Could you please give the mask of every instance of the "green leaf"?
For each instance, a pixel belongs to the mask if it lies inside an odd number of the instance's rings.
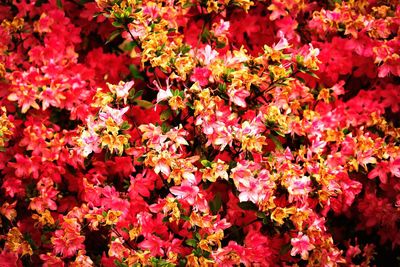
[[[119,260],[114,260],[114,262],[115,266],[120,267],[128,267],[128,265],[127,264],[122,262]]]
[[[196,231],[195,236],[197,239],[198,240],[200,241],[202,239],[200,234],[197,232]]]
[[[196,6],[196,4],[190,2],[186,2],[183,6],[182,4],[182,8],[185,8],[183,9],[188,8],[194,6]]]
[[[133,99],[135,99],[139,97],[143,94],[143,90],[140,90],[138,91],[134,94]]]
[[[282,137],[285,137],[285,134],[279,131],[275,130],[273,131],[278,135]]]
[[[291,247],[291,244],[289,243],[284,245],[283,245],[280,250],[279,254],[282,255],[284,255],[288,253]]]
[[[62,0],[57,0],[56,3],[58,8],[62,9],[63,7]]]
[[[213,200],[209,202],[209,206],[211,211],[212,211],[213,215],[216,215],[220,209],[222,205],[222,201],[220,193],[218,192],[215,196]]]
[[[169,109],[167,109],[163,111],[160,115],[160,119],[161,121],[165,121],[169,119],[172,114],[172,111]]]
[[[136,67],[135,65],[131,64],[130,66],[129,64],[129,69],[133,77],[134,78],[142,80],[144,80],[144,78],[140,72]]]
[[[298,70],[303,73],[307,74],[317,79],[319,79],[319,78],[315,73],[308,69],[307,68],[299,67]]]
[[[189,246],[193,247],[197,247],[197,242],[198,244],[197,240],[193,239],[188,239],[184,242]]]
[[[266,218],[266,214],[264,212],[258,211],[256,214],[257,217],[260,218]]]
[[[185,215],[181,215],[181,217],[179,217],[185,221],[190,221],[190,217]]]
[[[257,205],[250,201],[246,201],[244,202],[239,202],[238,205],[241,209],[246,210],[258,210],[258,209]]]
[[[143,108],[148,109],[153,107],[153,104],[150,102],[146,100],[143,100],[137,99],[133,101],[139,106]]]
[[[187,260],[185,258],[181,258],[179,261],[179,265],[177,266],[181,267],[185,267],[187,264]]]
[[[150,260],[152,264],[151,266],[158,267],[171,267],[175,266],[174,264],[170,263],[163,259],[155,258],[157,257],[152,257]]]
[[[167,133],[171,128],[171,126],[164,122],[163,122],[161,126],[161,127],[163,134]]]
[[[277,138],[277,137],[271,134],[268,135],[270,139],[274,142],[275,145],[278,150],[283,150],[283,148],[282,144]]]
[[[104,13],[105,12],[96,12],[95,14],[94,12],[93,18],[96,18]]]
[[[225,47],[226,45],[226,43],[225,42],[221,42],[217,41],[216,47],[219,49],[221,49]]]
[[[220,84],[219,83],[218,87],[220,91],[225,93],[226,91],[226,84],[224,83]]]
[[[307,71],[306,73],[311,76],[317,79],[320,79],[315,73],[311,71]]]
[[[147,158],[144,156],[137,158],[138,163],[139,162],[142,162]]]
[[[298,79],[301,83],[305,84],[306,83],[304,79],[300,77],[296,77],[296,79]]]
[[[109,37],[105,44],[107,44],[114,40],[114,39],[120,35],[121,31],[120,29],[113,31]]]
[[[120,126],[121,130],[127,130],[132,126],[126,121],[124,121],[121,126],[121,128]]]
[[[187,105],[190,109],[194,110],[194,107],[192,103],[190,102],[186,102],[186,107]]]
[[[185,54],[189,52],[191,48],[189,45],[184,44],[184,45],[180,47],[180,52],[183,54]]]
[[[133,40],[134,41],[124,43],[122,47],[122,50],[129,52],[133,50],[134,48],[138,46],[137,42]]]
[[[201,160],[201,164],[205,167],[211,167],[211,162],[205,159],[203,160]]]
[[[114,21],[113,23],[112,21],[112,25],[115,27],[121,27],[122,25],[122,23],[118,21]]]

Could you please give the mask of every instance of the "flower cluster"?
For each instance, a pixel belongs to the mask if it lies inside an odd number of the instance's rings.
[[[0,262],[5,266],[342,266],[397,265],[400,251],[400,127],[399,55],[400,7],[389,1],[334,1],[280,0],[264,1],[234,0],[230,1],[76,0],[10,1],[0,4],[0,182]]]

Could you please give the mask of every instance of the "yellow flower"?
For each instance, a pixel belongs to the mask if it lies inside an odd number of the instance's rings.
[[[267,143],[265,142],[266,138],[267,137],[258,135],[259,136],[247,136],[245,137],[241,140],[242,144],[242,149],[244,150],[257,152],[261,153],[262,151],[263,145],[264,145]]]
[[[265,212],[273,209],[277,206],[276,205],[274,202],[274,198],[276,197],[271,196],[270,198],[266,199],[265,199],[259,203],[258,202],[260,209],[261,210]]]
[[[191,254],[186,257],[187,259],[187,261],[186,266],[191,267],[200,267],[199,260],[198,262],[198,257],[194,256],[196,255]]]
[[[170,216],[169,221],[169,222],[173,223],[172,222],[176,221],[176,223],[178,223],[181,216],[181,213],[176,201],[175,200],[174,198],[168,197],[167,197],[165,205],[163,209],[164,213],[168,214]]]
[[[205,169],[201,169],[202,174],[202,178],[205,182],[207,180],[213,182],[214,182],[219,178],[221,178],[228,181],[229,177],[227,171],[229,167],[225,162],[219,159],[218,158],[217,162],[213,162],[209,163],[211,165],[207,165]]]
[[[330,129],[327,129],[326,131],[326,135],[325,140],[328,142],[336,142],[341,143],[343,141],[344,137],[344,133],[342,131]]]
[[[250,7],[254,5],[254,2],[253,2],[249,0],[235,0],[234,3],[236,5],[242,8],[247,12],[249,11]]]
[[[48,225],[54,225],[55,223],[54,219],[51,215],[50,211],[49,210],[45,210],[45,211],[39,214],[33,214],[32,217],[33,219],[38,221],[35,225],[39,224],[43,226]]]
[[[283,78],[288,77],[289,74],[286,69],[282,66],[271,65],[267,67],[273,75],[273,80],[275,81]]]
[[[175,64],[175,70],[176,70],[178,75],[182,78],[183,81],[187,80],[186,79],[187,74],[191,72],[194,67],[195,63],[193,58],[188,56],[184,56],[176,59]]]
[[[100,138],[102,139],[101,146],[102,148],[107,147],[111,153],[115,152],[121,156],[124,150],[124,146],[128,144],[129,136],[130,135],[111,135],[107,133]]]
[[[303,230],[303,225],[306,221],[308,218],[310,212],[307,210],[297,210],[296,213],[295,213],[289,217],[298,230]]]
[[[6,72],[6,67],[5,69],[4,63],[0,62],[0,78],[3,78]]]
[[[12,22],[11,22],[7,20],[6,19],[2,21],[1,26],[5,28],[6,28],[12,32],[18,31],[23,29],[24,23],[24,19],[19,17],[14,17]]]
[[[213,260],[208,259],[202,256],[199,259],[200,266],[216,266],[216,265]]]
[[[140,234],[142,230],[142,227],[140,226],[136,227],[133,227],[130,231],[129,229],[128,235],[129,233],[129,237],[131,241],[137,238]]]
[[[101,88],[98,88],[94,97],[94,100],[92,104],[90,105],[93,107],[103,107],[107,105],[112,102],[113,102],[113,98],[111,94],[103,92]]]
[[[208,240],[204,239],[200,241],[198,245],[201,249],[205,251],[212,252],[212,250],[209,246],[209,244]]]
[[[175,111],[180,109],[184,109],[185,107],[185,103],[183,99],[178,95],[174,96],[172,96],[168,101],[169,106],[170,104],[171,109]]]
[[[109,210],[106,215],[105,220],[106,225],[114,225],[118,222],[118,218],[122,215],[122,212],[120,211]]]
[[[13,129],[14,128],[14,124],[10,121],[6,114],[6,109],[5,107],[1,107],[1,109],[3,113],[0,118],[0,147],[4,147],[5,143],[13,134],[12,128]]]
[[[218,5],[218,1],[213,0],[209,0],[208,2],[207,0],[207,12],[209,13],[214,12],[218,12],[219,7]]]
[[[210,235],[206,238],[208,242],[211,246],[213,246],[217,245],[219,249],[221,246],[221,240],[223,239],[224,235],[223,230],[218,230],[217,232]]]
[[[24,239],[22,234],[17,227],[14,227],[7,233],[6,238],[5,248],[12,251],[22,255],[23,256],[28,254],[33,256],[33,252],[31,247],[28,242]]]
[[[212,225],[211,221],[207,220],[204,220],[202,216],[195,212],[192,212],[189,218],[189,221],[192,226],[197,226],[201,228],[208,228],[212,226]]]
[[[295,207],[285,208],[277,207],[271,214],[271,218],[272,220],[277,222],[280,225],[284,224],[284,222],[283,220],[288,217],[289,217],[290,214],[294,214],[296,212],[296,208]]]
[[[330,91],[328,88],[323,88],[319,93],[317,100],[322,100],[326,103],[332,102],[330,100],[331,96]]]

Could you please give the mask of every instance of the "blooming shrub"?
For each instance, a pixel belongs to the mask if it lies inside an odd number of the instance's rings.
[[[225,1],[47,0],[5,0],[0,6],[0,166],[1,173],[0,218],[0,266],[304,266],[394,266],[399,263],[400,245],[400,93],[399,89],[400,63],[400,5],[394,1],[322,1],[282,0],[262,1],[238,0]]]

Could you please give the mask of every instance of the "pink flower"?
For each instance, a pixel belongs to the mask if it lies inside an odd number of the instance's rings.
[[[390,162],[390,172],[395,176],[399,178],[400,178],[400,158],[398,158],[395,160]]]
[[[306,198],[308,195],[312,190],[310,177],[306,176],[302,176],[301,178],[293,177],[292,179],[288,179],[288,184],[287,188],[289,193],[289,202],[292,202],[295,197],[302,198]]]
[[[284,37],[282,32],[280,30],[279,35],[281,35],[282,36],[280,40],[277,44],[273,45],[273,47],[274,49],[280,51],[278,50],[283,50],[290,47],[287,39]]]
[[[172,97],[173,95],[171,91],[170,87],[167,86],[167,88],[165,90],[161,88],[160,87],[157,95],[157,99],[156,102],[158,103],[162,101],[166,100]]]
[[[22,266],[21,260],[20,262],[17,252],[9,252],[5,250],[2,250],[0,254],[0,267],[17,267]]]
[[[107,119],[111,117],[118,125],[121,125],[123,122],[122,116],[127,112],[129,108],[128,106],[122,109],[114,109],[108,106],[105,106],[99,114],[99,118],[103,121],[105,122]]]
[[[310,243],[310,240],[308,236],[303,234],[302,232],[299,232],[297,238],[293,238],[291,239],[291,243],[293,247],[290,254],[292,256],[296,256],[294,255],[300,254],[302,259],[305,260],[307,260],[309,255],[309,251],[315,248],[315,246]]]
[[[53,246],[54,253],[63,255],[65,257],[70,257],[75,255],[77,251],[85,248],[84,243],[85,237],[80,235],[80,231],[81,227],[79,223],[78,223],[76,219],[66,219],[62,224],[60,230],[56,230],[53,237],[51,239]]]
[[[60,257],[58,257],[52,253],[48,252],[50,253],[45,254],[41,254],[40,257],[40,258],[43,262],[43,267],[64,267],[65,265],[65,264]]]
[[[15,175],[20,178],[29,178],[32,173],[33,178],[37,179],[39,176],[39,161],[40,160],[35,157],[34,156],[34,160],[21,154],[16,154],[15,156],[16,162],[9,162],[8,165],[13,168],[15,168]]]
[[[114,93],[116,93],[117,99],[123,99],[125,105],[126,105],[128,96],[129,96],[129,92],[133,85],[134,85],[134,81],[130,81],[126,83],[122,81],[117,85],[116,86],[109,84],[108,85],[109,89]]]
[[[195,68],[192,75],[190,79],[193,82],[197,82],[201,85],[199,86],[206,86],[209,82],[209,78],[211,74],[211,71],[207,68],[203,67],[203,68],[196,67],[198,68]]]
[[[222,36],[224,34],[228,32],[230,26],[230,22],[229,21],[225,21],[222,19],[221,18],[220,22],[216,23],[212,26],[214,26],[213,32],[214,30],[214,35],[217,37]]]
[[[193,205],[195,202],[195,200],[199,192],[200,191],[198,187],[190,184],[186,180],[179,186],[174,186],[170,188],[170,192],[176,196],[177,196],[178,199],[183,199],[187,201],[190,205]]]
[[[383,162],[379,162],[373,170],[368,174],[368,178],[371,179],[375,178],[375,177],[379,176],[380,181],[385,184],[386,182],[387,184],[387,173],[390,171],[388,162],[384,162],[383,160]]]
[[[235,89],[231,88],[228,90],[230,101],[233,102],[235,105],[246,108],[245,107],[247,106],[245,99],[246,98],[250,95],[250,92],[245,89]]]
[[[140,243],[139,246],[142,249],[151,251],[151,255],[154,256],[159,256],[164,254],[164,251],[163,246],[164,242],[160,237],[153,235],[148,235],[145,239],[145,240]]]
[[[153,83],[158,90],[157,99],[157,104],[161,102],[162,101],[167,100],[173,96],[171,89],[171,87],[169,83],[169,79],[168,78],[166,82],[167,84],[165,91],[157,82],[158,81],[153,81]]]
[[[165,158],[159,158],[156,162],[154,169],[155,173],[157,173],[157,174],[161,172],[163,174],[167,176],[169,176],[171,172],[170,166],[169,165],[169,161]]]
[[[116,238],[111,242],[110,247],[108,253],[109,256],[112,257],[122,258],[126,255],[128,254],[127,248],[124,245],[124,241],[122,237],[118,237],[120,238]]]
[[[202,52],[201,50],[201,53],[203,57],[203,61],[204,65],[208,65],[215,59],[218,54],[218,52],[212,49],[210,45],[206,45],[206,46]]]

